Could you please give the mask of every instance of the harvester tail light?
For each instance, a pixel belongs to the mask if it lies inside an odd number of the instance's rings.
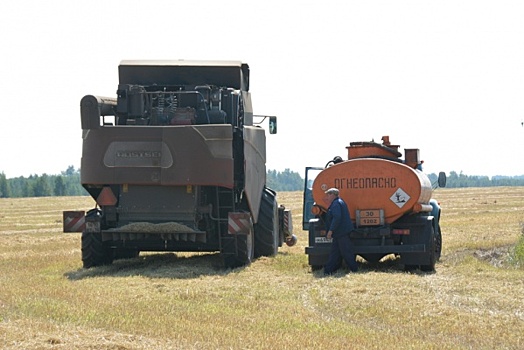
[[[105,186],[100,193],[96,200],[96,201],[99,206],[111,206],[116,205],[117,201],[117,199],[110,187]]]
[[[393,229],[392,232],[392,234],[401,235],[408,235],[410,234],[410,230],[408,229]]]

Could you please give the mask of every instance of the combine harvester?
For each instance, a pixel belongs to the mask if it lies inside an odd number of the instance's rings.
[[[216,61],[122,61],[119,66],[119,83],[116,98],[87,95],[81,99],[81,121],[83,136],[81,168],[81,184],[96,202],[96,207],[88,211],[84,217],[82,212],[64,212],[64,228],[74,232],[74,227],[82,227],[82,261],[85,268],[109,264],[115,259],[137,257],[141,251],[220,252],[227,267],[244,266],[259,256],[274,256],[285,241],[289,246],[297,243],[292,231],[290,211],[277,204],[277,193],[266,186],[266,133],[259,123],[268,118],[270,133],[276,133],[276,117],[258,116],[253,114],[249,84],[250,72],[247,63]]]

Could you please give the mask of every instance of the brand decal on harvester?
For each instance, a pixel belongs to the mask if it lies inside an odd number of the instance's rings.
[[[172,166],[173,162],[173,158],[169,149],[166,144],[160,141],[143,141],[139,142],[123,141],[115,141],[109,145],[104,156],[104,165],[108,167],[129,167],[133,168],[148,167],[153,167],[168,168]]]
[[[361,189],[384,188],[396,188],[397,184],[396,178],[392,177],[371,177],[369,178],[336,178],[334,181],[335,187],[339,189]]]
[[[116,152],[116,156],[118,157],[125,158],[160,158],[161,156],[161,152],[159,151],[132,151],[122,150]]]

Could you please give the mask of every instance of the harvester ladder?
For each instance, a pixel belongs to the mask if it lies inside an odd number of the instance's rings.
[[[235,236],[229,235],[228,232],[228,220],[229,212],[235,211],[234,200],[234,192],[233,190],[221,187],[217,187],[216,193],[217,207],[217,214],[219,219],[219,223],[220,251],[224,254],[229,255],[234,254],[235,249],[230,248],[235,245]]]
[[[220,227],[221,233],[227,233],[227,226],[228,216],[229,212],[235,211],[234,196],[234,191],[230,189],[221,187],[217,187],[217,214],[220,221],[221,222]]]

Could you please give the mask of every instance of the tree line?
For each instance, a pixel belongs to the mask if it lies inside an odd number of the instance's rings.
[[[490,178],[489,176],[469,176],[462,173],[452,171],[448,174],[446,174],[446,188],[482,187],[509,186],[524,186],[524,175],[518,176],[494,176]],[[283,172],[279,172],[275,170],[269,170],[267,173],[267,186],[277,191],[302,191],[304,188],[304,179],[297,173],[287,169]],[[438,180],[438,175],[434,173],[427,174],[432,184],[436,184]]]
[[[19,177],[7,179],[4,173],[0,173],[0,198],[38,197],[57,196],[82,196],[88,194],[82,186],[80,182],[80,170],[70,166],[58,175],[50,175],[46,174],[38,175],[31,175],[28,177]]]
[[[446,187],[449,188],[481,187],[510,186],[524,186],[524,175],[516,176],[495,176],[491,177],[485,176],[469,176],[462,173],[463,172],[458,173],[452,170],[446,177]],[[428,176],[433,184],[437,181],[437,174],[429,174]]]
[[[88,195],[87,191],[83,188],[80,182],[80,169],[76,169],[72,166],[69,167],[58,175],[32,175],[26,178],[20,177],[7,179],[4,173],[0,173],[0,198],[34,197],[57,196],[79,196]],[[470,176],[452,171],[447,176],[446,188],[481,187],[506,186],[524,186],[524,175],[518,176],[496,176],[492,177],[484,176]],[[266,185],[276,191],[302,191],[304,187],[304,180],[299,173],[291,171],[290,169],[286,169],[282,172],[271,170],[267,170]],[[439,175],[433,173],[428,175],[431,182],[436,183]]]

